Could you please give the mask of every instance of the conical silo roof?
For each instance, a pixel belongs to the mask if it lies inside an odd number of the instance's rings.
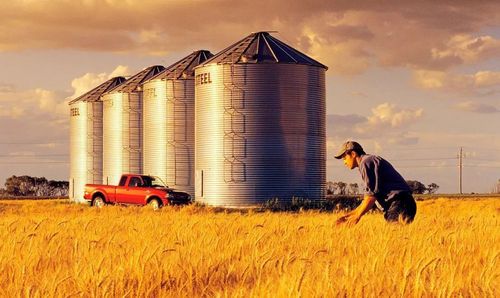
[[[115,77],[111,79],[110,79],[103,83],[86,93],[80,96],[69,102],[69,104],[72,104],[79,101],[92,102],[98,101],[100,99],[101,95],[105,93],[126,81],[127,80],[123,77]]]
[[[253,33],[218,53],[213,57],[204,63],[202,65],[213,64],[235,63],[239,64],[246,63],[252,64],[259,63],[274,63],[297,64],[301,64],[321,67],[327,69],[327,66],[324,65],[270,35],[269,32],[259,32]]]
[[[159,80],[176,79],[188,79],[194,77],[194,68],[214,56],[210,51],[206,50],[198,50],[183,58],[177,62],[171,65],[155,76],[149,80],[161,79]]]
[[[108,93],[125,92],[133,92],[140,91],[140,87],[143,83],[159,73],[166,68],[160,65],[157,65],[146,68],[140,72],[131,77],[124,83],[109,91]]]

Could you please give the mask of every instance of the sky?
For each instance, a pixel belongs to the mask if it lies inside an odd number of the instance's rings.
[[[350,139],[360,142],[367,153],[377,154],[389,160],[407,180],[418,180],[425,184],[435,183],[440,186],[438,193],[456,193],[459,189],[458,155],[462,147],[463,156],[463,193],[489,193],[500,178],[500,2],[484,0],[469,1],[453,0],[392,1],[286,0],[267,1],[189,0],[13,0],[0,2],[0,188],[11,175],[29,175],[67,181],[69,174],[69,109],[67,102],[114,76],[134,74],[147,67],[157,64],[167,66],[196,50],[207,49],[215,53],[255,31],[275,31],[274,36],[328,66],[326,75],[327,135],[327,180],[362,183],[357,170],[349,170],[332,157],[344,141]]]

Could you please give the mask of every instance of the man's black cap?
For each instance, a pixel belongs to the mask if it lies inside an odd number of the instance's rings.
[[[341,159],[347,151],[357,150],[358,151],[364,152],[364,151],[361,145],[358,143],[354,141],[348,141],[344,143],[340,149],[337,155],[333,156],[337,159]]]

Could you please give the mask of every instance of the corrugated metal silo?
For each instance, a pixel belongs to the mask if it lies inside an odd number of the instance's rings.
[[[83,195],[84,189],[84,185],[88,183],[102,183],[102,168],[103,106],[102,102],[100,98],[102,94],[123,83],[126,79],[122,77],[114,77],[88,92],[69,102],[70,108],[70,179],[69,196],[71,200],[79,202],[84,202]]]
[[[153,77],[143,85],[143,172],[147,174],[160,177],[168,186],[194,195],[194,68],[209,58],[213,56],[209,51],[201,50],[192,53]]]
[[[123,173],[142,173],[142,99],[143,95],[142,88],[142,83],[165,69],[163,66],[156,65],[147,68],[128,79],[125,83],[118,86],[102,96],[103,108],[103,183],[115,185],[118,184],[120,178]]]
[[[196,200],[212,205],[232,207],[255,205],[277,197],[288,202],[293,197],[303,197],[315,200],[323,198],[326,175],[325,86],[325,74],[327,67],[278,40],[265,31],[250,35],[219,53],[195,69],[196,124],[195,128]]]

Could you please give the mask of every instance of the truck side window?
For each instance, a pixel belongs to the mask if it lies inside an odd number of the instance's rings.
[[[119,186],[125,186],[126,180],[127,180],[127,176],[122,176],[119,183]]]
[[[129,187],[140,187],[142,186],[142,182],[140,178],[136,177],[132,177],[130,178]]]

